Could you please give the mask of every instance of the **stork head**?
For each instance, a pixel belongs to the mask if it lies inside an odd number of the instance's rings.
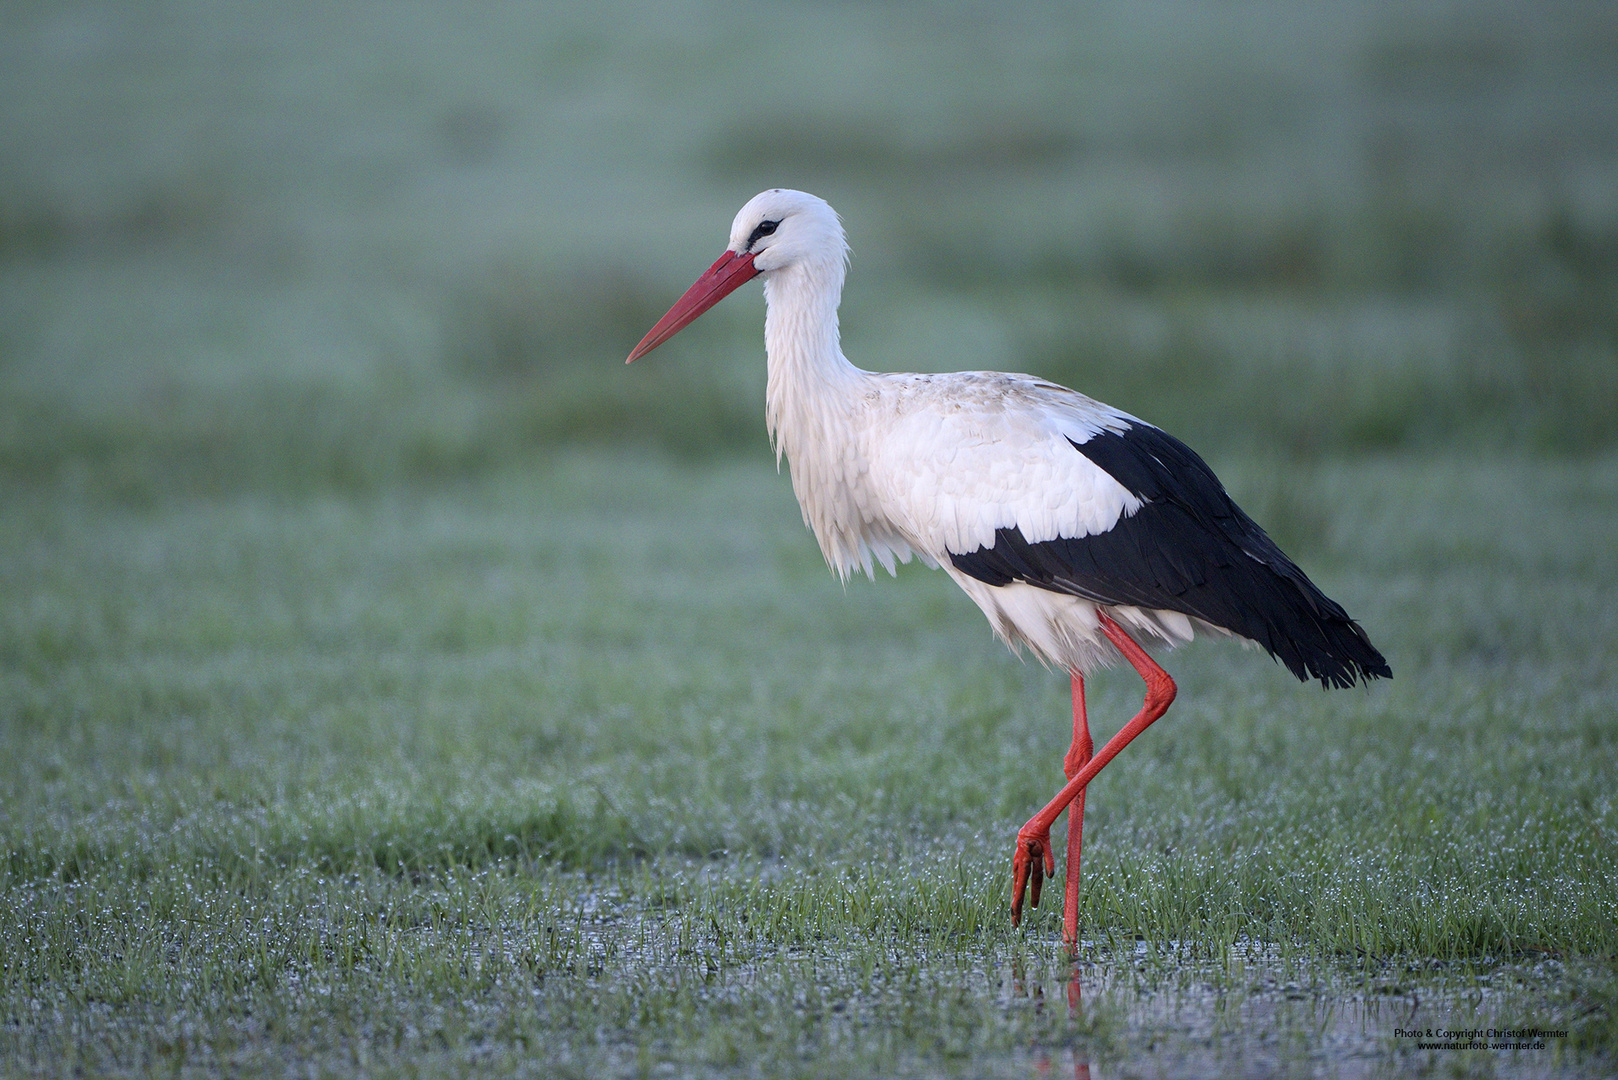
[[[655,349],[745,282],[761,274],[767,275],[797,266],[813,268],[835,275],[839,285],[848,250],[840,222],[831,206],[814,195],[788,189],[770,189],[750,199],[733,220],[728,248],[636,346],[625,362],[631,362]]]

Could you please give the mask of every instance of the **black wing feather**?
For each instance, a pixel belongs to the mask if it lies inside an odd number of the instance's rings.
[[[1207,464],[1190,448],[1154,426],[1138,424],[1120,432],[1104,431],[1073,447],[1142,500],[1143,506],[1102,534],[1029,543],[1017,527],[997,529],[994,545],[950,558],[958,570],[995,587],[1018,581],[1110,605],[1127,605],[1182,612],[1257,642],[1301,680],[1317,678],[1326,686],[1346,687],[1373,677],[1391,677],[1391,669],[1364,632],[1337,603],[1326,597],[1231,498]]]

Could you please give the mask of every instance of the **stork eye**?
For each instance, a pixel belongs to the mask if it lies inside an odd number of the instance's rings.
[[[759,238],[773,234],[779,225],[779,221],[772,221],[766,220],[757,225],[750,235],[747,244],[747,251],[751,249]]]

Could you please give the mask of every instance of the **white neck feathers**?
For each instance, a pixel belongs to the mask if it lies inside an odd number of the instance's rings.
[[[767,357],[767,426],[779,457],[784,451],[789,461],[797,462],[809,452],[828,450],[827,439],[836,440],[839,419],[846,419],[845,397],[863,373],[852,365],[841,352],[837,311],[845,273],[840,259],[797,263],[768,274],[764,283],[767,311],[765,330]]]
[[[865,471],[861,404],[870,375],[851,364],[840,350],[837,311],[843,280],[841,259],[791,264],[766,277],[767,422],[779,461],[784,454],[790,466],[792,484],[804,518],[830,564],[844,577],[855,568],[872,571],[871,523],[862,509]],[[877,558],[891,570],[894,552],[903,548],[897,541],[877,544]]]

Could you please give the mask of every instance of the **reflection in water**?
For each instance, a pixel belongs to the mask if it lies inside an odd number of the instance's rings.
[[[1015,996],[1015,1004],[1043,1017],[1020,1065],[1042,1080],[1108,1075],[1107,1061],[1089,1062],[1091,1046],[1115,1045],[1132,1072],[1201,1075],[1275,1071],[1275,1048],[1305,1053],[1310,1046],[1353,1061],[1344,1075],[1380,1075],[1393,1030],[1442,1025],[1488,1028],[1533,995],[1530,969],[1520,969],[1523,989],[1499,986],[1501,973],[1463,973],[1438,980],[1427,966],[1388,964],[1360,978],[1362,1000],[1345,1000],[1343,969],[1279,957],[1279,947],[1243,939],[1230,945],[1221,957],[1201,958],[1180,942],[1134,942],[1135,948],[1110,949],[1095,942],[1081,942],[1081,959],[1055,949],[1007,956],[998,985]],[[1496,1062],[1500,1075],[1574,1075],[1573,1068],[1535,1068],[1527,1062]],[[1052,1013],[1065,997],[1066,1015]],[[1165,985],[1171,973],[1180,985]]]
[[[1070,1017],[1076,1019],[1082,1014],[1082,989],[1079,965],[1075,960],[1066,983],[1066,995]],[[1091,1074],[1087,1053],[1080,1047],[1069,1047],[1066,1052],[1074,1080],[1091,1080]],[[1035,1058],[1034,1067],[1036,1075],[1042,1078],[1053,1076],[1053,1063],[1049,1054],[1042,1053]],[[1026,989],[1021,964],[1015,961],[1012,966],[1013,992],[1018,996],[1030,996]],[[1031,996],[1037,1001],[1043,1002],[1043,986],[1036,980]]]
[[[1011,964],[1012,992],[1014,997],[1028,997],[1033,1000],[1038,1008],[1042,1008],[1044,997],[1044,987],[1042,981],[1036,977],[1031,995],[1027,983],[1024,966],[1020,957],[1014,957]]]
[[[1082,990],[1080,968],[1076,961],[1072,964],[1067,984],[1066,993],[1070,1017],[1076,1020],[1082,1013]],[[1074,1046],[1069,1052],[1074,1080],[1090,1080],[1091,1075],[1086,1052]]]
[[[1078,1048],[1069,1048],[1066,1053],[1075,1080],[1091,1080],[1091,1073],[1086,1053]],[[1053,1076],[1053,1062],[1047,1054],[1035,1058],[1034,1067],[1035,1074],[1042,1079]]]

